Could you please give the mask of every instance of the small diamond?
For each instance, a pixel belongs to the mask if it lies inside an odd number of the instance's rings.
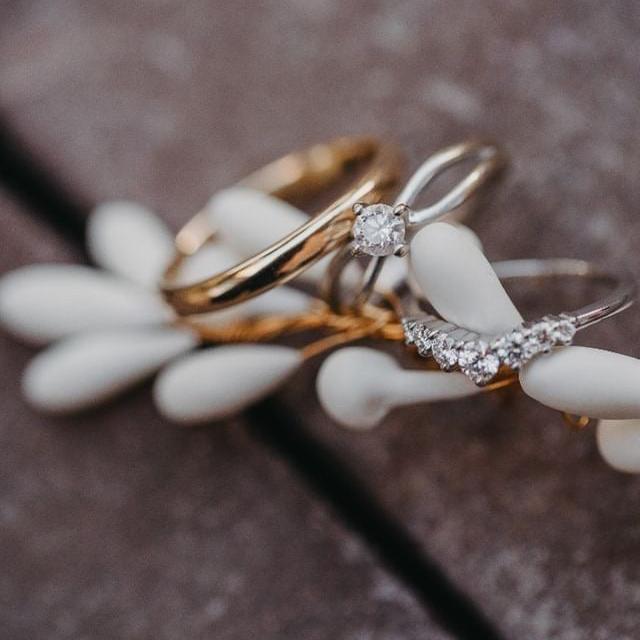
[[[549,318],[544,318],[528,325],[528,338],[523,344],[523,356],[527,360],[540,353],[546,353],[551,350],[553,343],[550,334],[553,328],[553,320]]]
[[[431,347],[434,358],[440,367],[442,369],[446,371],[452,370],[458,363],[458,350],[456,341],[451,337],[444,335],[438,335],[433,341]]]
[[[488,345],[481,341],[471,341],[463,344],[458,353],[458,365],[463,370],[477,361],[488,349]]]
[[[567,346],[571,344],[575,335],[576,331],[575,321],[568,316],[562,315],[556,319],[555,325],[550,333],[551,341],[552,339],[554,345],[558,345]]]
[[[492,380],[498,372],[500,367],[500,359],[484,341],[473,341],[464,344],[459,352],[458,363],[463,373],[473,381],[476,385],[483,386]]]
[[[432,348],[435,336],[433,331],[423,326],[421,326],[415,338],[415,344],[418,350],[419,355],[424,357],[428,356]]]
[[[404,319],[402,322],[406,345],[416,345],[419,355],[425,357],[429,355],[432,342],[431,338],[433,331],[424,326],[419,320],[413,319]]]
[[[491,343],[492,352],[493,350],[502,362],[508,357],[510,346],[510,342],[506,336],[502,336],[497,338]]]
[[[405,338],[405,344],[410,345],[415,344],[416,336],[417,338],[418,321],[414,319],[403,319],[402,322],[403,331]]]
[[[353,225],[353,235],[355,243],[355,250],[368,255],[377,256],[386,256],[391,255],[400,247],[404,245],[405,235],[405,222],[402,216],[395,215],[393,207],[385,204],[377,204],[364,207],[358,214]]]
[[[524,364],[537,355],[551,351],[554,346],[567,345],[571,344],[576,331],[575,320],[566,314],[559,316],[547,316],[537,321],[528,323],[495,340],[491,346],[500,360],[514,370],[520,369]]]
[[[535,342],[531,338],[531,332],[529,327],[522,326],[499,338],[491,344],[492,348],[500,360],[513,370],[517,370],[534,354]]]

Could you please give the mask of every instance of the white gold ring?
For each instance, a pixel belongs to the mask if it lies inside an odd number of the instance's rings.
[[[473,206],[484,187],[494,180],[506,165],[506,156],[494,143],[480,141],[467,141],[441,150],[427,159],[411,177],[396,199],[393,205],[381,203],[371,204],[357,203],[352,207],[356,216],[351,229],[351,241],[336,254],[329,266],[323,287],[323,296],[334,310],[339,310],[343,305],[341,278],[346,266],[354,257],[367,256],[371,259],[355,292],[352,307],[359,308],[367,301],[374,289],[376,281],[386,258],[392,255],[403,257],[408,253],[411,239],[423,227],[454,211],[462,213],[463,206]],[[412,208],[417,197],[442,174],[453,167],[470,161],[475,161],[473,169],[443,196],[434,203],[421,209]]]
[[[548,259],[544,260],[516,260],[493,263],[493,267],[501,280],[524,278],[557,277],[562,276],[582,277],[616,284],[615,290],[604,299],[574,311],[545,316],[538,320],[525,322],[500,335],[484,335],[468,330],[430,314],[403,318],[402,322],[406,345],[414,345],[421,357],[433,357],[440,368],[446,371],[460,370],[478,386],[489,384],[504,366],[515,372],[536,356],[551,351],[554,347],[570,345],[577,331],[617,314],[630,306],[635,296],[635,286],[628,278],[609,276],[587,261],[568,259]]]

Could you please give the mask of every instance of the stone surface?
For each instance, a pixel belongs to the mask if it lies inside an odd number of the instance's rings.
[[[277,155],[312,141],[351,131],[391,133],[411,150],[414,167],[426,153],[472,133],[502,140],[514,157],[514,168],[494,202],[472,221],[492,259],[534,256],[591,258],[640,272],[637,166],[640,160],[636,133],[640,128],[638,71],[640,6],[631,0],[571,4],[545,0],[517,4],[504,0],[448,2],[289,2],[275,8],[246,2],[224,5],[195,0],[187,5],[115,2],[100,6],[69,0],[63,4],[23,1],[4,6],[0,44],[0,107],[33,149],[63,181],[92,200],[128,196],[158,210],[175,225],[206,202],[212,191]],[[555,414],[525,398],[482,397],[454,404],[396,412],[382,429],[362,436],[340,432],[321,412],[311,395],[311,375],[294,378],[283,396],[292,411],[300,411],[303,396],[305,421],[338,449],[385,505],[488,611],[510,637],[576,639],[635,639],[640,618],[637,501],[640,480],[614,473],[599,458],[592,433],[570,433]],[[633,311],[583,333],[577,340],[639,356],[637,318]],[[549,306],[530,310],[529,318],[573,306],[548,288]]]
[[[2,636],[15,640],[79,638],[292,638],[445,638],[402,586],[380,567],[364,546],[304,489],[284,464],[248,436],[243,420],[235,420],[208,430],[181,430],[158,419],[146,387],[101,410],[71,419],[43,418],[27,408],[20,396],[20,374],[32,352],[0,335],[0,364],[2,371],[0,446],[3,452],[0,480],[0,588]],[[42,226],[37,226],[0,193],[0,221],[3,231],[0,271],[31,261],[74,259],[73,253]]]
[[[380,499],[412,532],[430,554],[438,559],[508,633],[508,637],[560,638],[599,637],[634,638],[640,607],[633,596],[640,584],[640,572],[634,558],[640,539],[636,506],[639,478],[616,473],[600,459],[592,430],[576,433],[566,427],[560,416],[520,394],[499,397],[488,396],[393,412],[378,430],[361,434],[345,433],[328,425],[319,407],[306,403],[307,422],[349,458],[359,477],[373,485]],[[296,379],[287,390],[292,409],[306,384]]]

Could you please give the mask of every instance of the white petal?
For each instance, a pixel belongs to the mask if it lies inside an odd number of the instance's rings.
[[[551,354],[537,357],[524,366],[520,374],[520,381],[524,391],[539,402],[560,411],[597,418],[617,420],[640,417],[640,360],[604,350],[576,346],[558,349]]]
[[[481,241],[477,234],[471,229],[467,226],[463,224],[457,224],[451,223],[451,227],[452,226],[462,234],[467,236],[466,237],[482,251],[483,251],[483,246]]]
[[[298,368],[302,361],[301,355],[297,350],[280,346],[251,344],[218,347],[187,356],[166,368],[156,379],[154,390],[155,402],[161,414],[173,421],[185,424],[195,424],[218,420],[236,413],[275,390]]]
[[[386,260],[378,278],[377,288],[383,291],[393,291],[402,281],[408,279],[409,261],[403,258],[397,258],[393,256]],[[465,236],[482,251],[482,243],[476,234],[467,227],[458,223],[455,227],[459,232]],[[351,274],[351,282],[357,282],[355,274]]]
[[[89,219],[87,234],[88,249],[94,261],[103,268],[143,286],[155,288],[174,255],[173,236],[160,218],[145,208],[133,202],[121,201],[103,203],[94,210]]]
[[[383,291],[393,291],[408,275],[408,262],[406,259],[390,256],[384,263],[376,284],[376,289]]]
[[[243,187],[234,187],[218,192],[208,203],[208,214],[212,224],[218,231],[223,244],[231,248],[242,258],[250,257],[260,252],[309,221],[308,215],[284,201],[254,189]],[[317,282],[325,271],[328,259],[324,258],[298,277],[310,282]]]
[[[608,464],[619,471],[633,473],[640,473],[640,419],[632,420],[600,420],[597,426],[597,440],[600,453]]]
[[[31,265],[9,273],[0,279],[0,321],[4,327],[22,339],[33,343],[40,344],[84,330],[117,327],[149,325],[165,322],[172,317],[171,311],[158,294],[92,268],[75,265]]]
[[[423,402],[431,402],[461,398],[479,393],[480,389],[461,373],[445,373],[434,371],[410,371],[401,369],[391,356],[376,350],[362,347],[348,347],[335,352],[326,359],[318,373],[317,390],[320,401],[327,413],[339,424],[356,429],[368,429],[379,423],[392,408]]]
[[[194,347],[198,341],[190,332],[174,329],[145,329],[103,332],[84,334],[67,339],[47,349],[33,359],[27,368],[23,380],[23,391],[28,401],[40,410],[51,412],[76,412],[98,404],[148,377],[170,360]]]
[[[469,239],[469,235],[446,223],[435,223],[427,226],[418,233],[411,244],[410,260],[413,274],[423,293],[438,312],[446,319],[463,327],[482,333],[496,334],[516,326],[523,320],[504,289],[487,259],[475,243]]]

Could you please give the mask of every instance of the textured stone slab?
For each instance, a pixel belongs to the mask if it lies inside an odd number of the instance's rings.
[[[1,335],[0,362],[2,369],[0,447],[3,452],[0,479],[0,595],[3,636],[17,640],[31,638],[290,638],[444,638],[409,593],[383,570],[360,543],[314,498],[299,486],[299,479],[248,435],[241,419],[209,430],[181,430],[160,421],[150,403],[148,389],[140,390],[102,410],[67,419],[38,416],[20,398],[19,377],[31,351]],[[0,272],[25,263],[74,259],[59,239],[31,221],[0,193],[0,222],[3,232]]]
[[[389,131],[411,148],[414,164],[426,152],[474,132],[502,139],[516,159],[509,183],[476,224],[491,257],[558,256],[593,257],[640,272],[640,224],[635,213],[640,188],[634,167],[638,166],[638,4],[630,1],[615,3],[584,2],[571,7],[545,0],[525,4],[502,1],[456,3],[293,3],[277,10],[234,3],[233,10],[198,1],[177,7],[114,4],[98,9],[74,1],[55,11],[33,2],[11,8],[0,43],[2,107],[33,148],[73,188],[93,199],[125,195],[143,200],[176,224],[206,200],[212,190],[288,148],[347,131]],[[634,638],[638,627],[637,508],[638,481],[610,472],[599,459],[591,435],[569,433],[553,413],[519,397],[506,407],[494,398],[398,413],[380,431],[360,436],[342,433],[323,416],[311,396],[309,379],[299,378],[282,397],[298,412],[303,393],[305,421],[325,440],[336,445],[385,503],[514,638]],[[638,355],[636,318],[632,312],[583,336],[582,341]]]
[[[640,578],[635,552],[640,539],[635,506],[639,480],[612,472],[599,458],[592,433],[573,433],[565,427],[558,415],[521,396],[508,400],[488,398],[393,413],[378,431],[365,434],[343,433],[324,424],[320,407],[307,403],[307,422],[349,457],[359,477],[373,486],[380,500],[404,523],[429,551],[512,637],[634,637],[640,609],[634,597]],[[297,386],[290,390],[289,407],[295,407],[295,396],[303,391]]]

